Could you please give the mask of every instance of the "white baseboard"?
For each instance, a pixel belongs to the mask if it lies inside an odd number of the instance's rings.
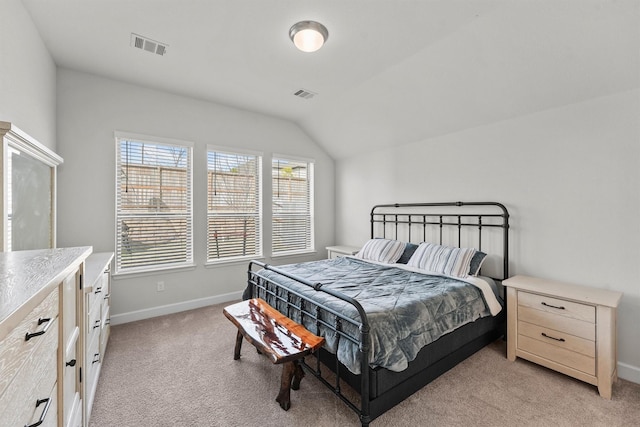
[[[110,325],[116,325],[155,317],[194,309],[241,299],[243,291],[238,291],[231,293],[198,299],[166,305],[125,313],[112,315],[110,318]]]
[[[617,366],[618,372],[618,377],[634,383],[640,384],[640,367],[638,367],[620,362],[619,361]]]

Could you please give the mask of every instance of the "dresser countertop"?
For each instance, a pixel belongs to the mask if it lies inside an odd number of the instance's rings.
[[[20,320],[44,299],[54,287],[58,285],[67,275],[72,273],[92,252],[92,246],[80,247],[48,249],[8,252],[0,253],[0,339],[16,326]]]
[[[89,256],[85,264],[85,269],[84,292],[87,293],[93,292],[93,288],[98,280],[112,261],[114,254],[113,252],[102,252],[100,253],[94,253]]]

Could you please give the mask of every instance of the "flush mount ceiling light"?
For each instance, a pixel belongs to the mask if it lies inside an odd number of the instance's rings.
[[[319,23],[314,21],[300,21],[292,26],[289,31],[289,35],[295,46],[300,50],[304,52],[314,52],[321,48],[328,38],[328,31],[326,27]]]

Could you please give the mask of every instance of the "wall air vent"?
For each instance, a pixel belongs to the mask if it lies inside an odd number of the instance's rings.
[[[163,56],[165,56],[168,45],[148,38],[142,36],[131,32],[131,46],[133,47]]]
[[[304,89],[300,89],[295,92],[294,93],[295,96],[305,99],[310,99],[314,97],[314,96],[318,94]]]

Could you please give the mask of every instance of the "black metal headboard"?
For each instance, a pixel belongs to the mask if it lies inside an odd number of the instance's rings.
[[[496,202],[443,202],[437,203],[382,204],[374,206],[371,211],[371,238],[379,237],[396,239],[414,243],[427,242],[452,245],[459,247],[474,247],[491,255],[500,257],[502,261],[502,275],[497,279],[507,279],[509,274],[509,213],[505,206]],[[485,236],[485,247],[490,246],[490,251],[483,249],[483,232],[492,236]],[[489,231],[499,231],[497,236]],[[501,248],[495,249],[497,242]]]

